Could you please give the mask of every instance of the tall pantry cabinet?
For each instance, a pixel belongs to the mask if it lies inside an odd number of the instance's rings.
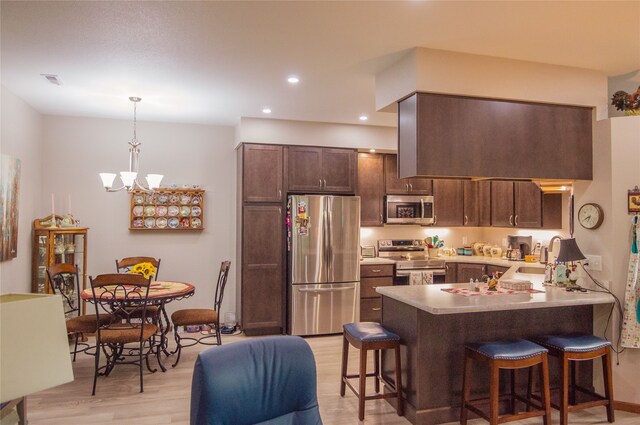
[[[285,324],[285,307],[286,297],[284,281],[285,247],[284,215],[283,164],[283,147],[274,145],[243,144],[237,149],[238,163],[238,209],[239,213],[237,231],[237,280],[239,297],[237,303],[242,330],[248,335],[283,333]]]

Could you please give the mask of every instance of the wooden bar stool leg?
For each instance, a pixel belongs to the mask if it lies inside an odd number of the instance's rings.
[[[494,362],[491,362],[490,371],[490,425],[498,425],[499,413],[499,369]]]
[[[536,366],[533,366],[528,368],[528,378],[527,397],[527,402],[526,411],[529,412],[532,410],[532,405],[531,403],[534,390],[534,367]],[[539,366],[542,367],[542,365]]]
[[[510,379],[511,377],[510,384],[511,388],[510,397],[510,403],[511,413],[515,415],[516,413],[516,369],[511,369],[510,372]]]
[[[367,351],[363,346],[360,350],[360,364],[359,387],[359,420],[362,421],[364,420],[364,409],[366,393],[366,373],[367,355]]]
[[[577,361],[573,361],[569,360],[570,368],[570,378],[569,401],[569,405],[576,405],[576,387],[577,365]]]
[[[347,373],[348,355],[349,347],[349,343],[345,335],[343,338],[342,363],[341,370],[341,374],[340,393],[341,397],[345,397],[345,393],[346,381],[345,383]]]
[[[462,399],[460,417],[460,425],[467,425],[468,414],[467,403],[470,397],[472,368],[472,359],[468,354],[468,350],[466,350],[465,355],[465,360],[463,368],[463,382]]]
[[[400,417],[404,415],[404,406],[402,390],[402,374],[401,365],[400,348],[400,344],[398,344],[394,351],[395,358],[396,378],[397,403],[397,413]]]
[[[569,376],[568,378],[569,370],[569,362],[568,358],[567,353],[563,353],[561,361],[562,362],[561,371],[560,404],[560,425],[568,425],[568,398]]]
[[[373,351],[374,359],[374,365],[375,385],[375,392],[378,393],[380,392],[380,350],[375,350]]]
[[[542,356],[542,362],[539,367],[540,374],[541,390],[541,401],[543,408],[544,406],[545,414],[543,420],[544,425],[551,425],[551,403],[550,396],[549,377],[548,356],[545,352]],[[529,369],[533,371],[533,367]]]
[[[608,400],[608,403],[606,407],[607,414],[607,418],[608,422],[612,423],[615,421],[615,417],[613,401],[613,385],[612,381],[611,358],[611,348],[607,346],[605,354],[602,358],[603,373],[605,392],[605,396]]]

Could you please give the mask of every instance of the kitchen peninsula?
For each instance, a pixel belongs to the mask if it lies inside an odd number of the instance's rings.
[[[609,295],[595,292],[567,292],[564,288],[542,287],[540,276],[516,274],[511,269],[504,277],[529,278],[534,284],[534,288],[545,292],[503,295],[465,296],[449,293],[442,290],[449,288],[465,288],[467,284],[428,285],[420,286],[393,286],[379,287],[375,290],[382,296],[382,324],[388,330],[400,335],[403,372],[402,376],[405,395],[405,414],[412,424],[427,425],[450,422],[458,419],[462,385],[463,345],[468,342],[532,337],[536,335],[577,331],[578,332],[593,333],[593,306],[599,304],[612,304],[614,299]],[[473,370],[476,377],[472,391],[473,399],[487,394],[488,371],[478,367]],[[588,388],[592,387],[592,367],[579,367],[578,383]],[[394,362],[393,356],[383,354],[383,375],[392,382]],[[552,383],[557,379],[557,364],[552,359],[550,363]],[[519,375],[519,387],[524,388],[526,384],[526,374]],[[501,382],[501,388],[506,389],[507,379]]]

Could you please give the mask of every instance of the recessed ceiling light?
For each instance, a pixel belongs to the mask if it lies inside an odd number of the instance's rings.
[[[288,83],[292,84],[296,84],[300,82],[299,77],[295,76],[296,75],[292,75],[287,78]]]
[[[372,149],[374,148],[370,149],[369,150],[370,153],[375,153],[376,151],[376,149]]]
[[[55,74],[39,74],[42,76],[49,82],[52,84],[57,85],[59,86],[63,84],[59,76]]]
[[[364,115],[360,115],[359,119],[361,120],[359,121],[366,121],[368,120],[368,116],[363,114]]]
[[[262,109],[262,112],[265,114],[271,114],[272,110],[269,108],[266,107]]]

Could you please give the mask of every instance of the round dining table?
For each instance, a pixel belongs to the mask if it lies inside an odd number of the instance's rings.
[[[163,351],[167,356],[171,354],[168,350],[168,339],[167,334],[170,330],[170,321],[164,305],[170,302],[184,299],[192,296],[195,291],[195,287],[191,284],[183,282],[169,281],[153,281],[150,286],[148,296],[147,306],[158,306],[159,310],[157,318],[161,339],[160,345],[156,348]],[[112,294],[107,295],[109,288],[97,288],[96,296],[102,304],[110,301]],[[81,291],[81,298],[86,301],[93,303],[94,299],[91,287]],[[115,296],[116,299],[124,299],[125,295],[124,292],[116,291]],[[160,355],[157,356],[160,367],[164,373],[166,369],[160,360]]]

